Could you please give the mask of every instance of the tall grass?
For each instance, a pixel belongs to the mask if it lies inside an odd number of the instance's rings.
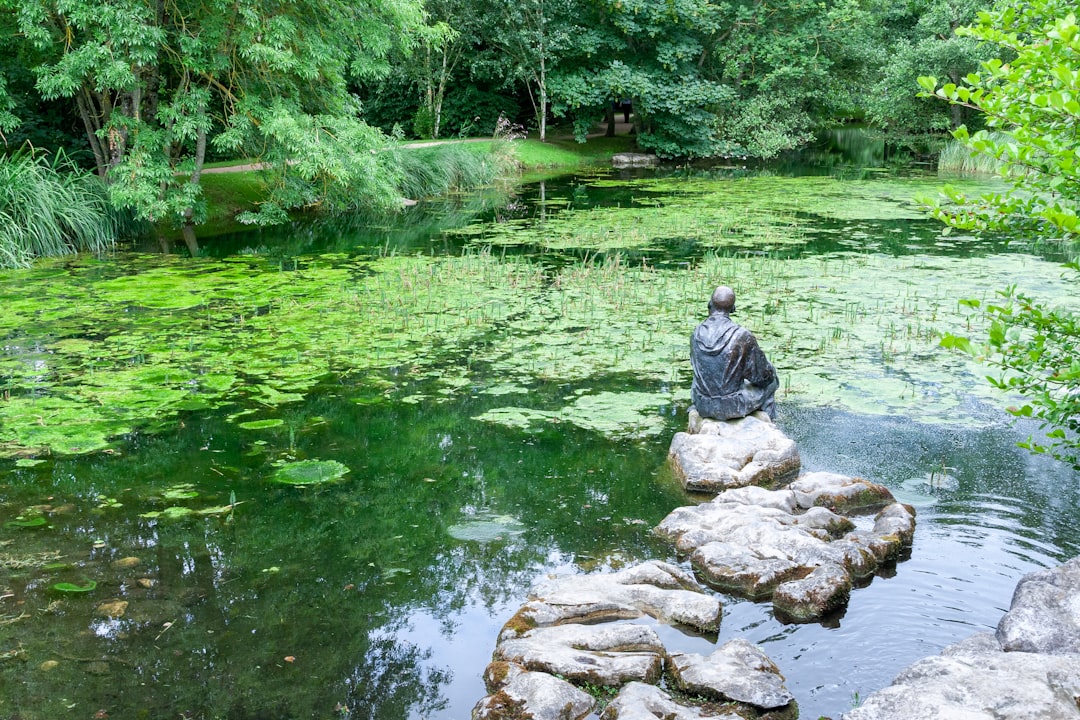
[[[393,150],[399,175],[399,190],[403,196],[414,199],[435,196],[454,191],[475,189],[492,183],[508,171],[508,154],[492,143],[475,143],[453,142],[419,148],[413,147],[400,147]]]
[[[81,251],[99,252],[113,246],[119,231],[118,215],[108,201],[106,188],[97,177],[78,168],[60,152],[50,160],[43,155],[21,150],[10,156],[0,156],[0,267],[17,267],[29,265],[34,258],[69,254]]]
[[[984,153],[976,153],[958,141],[954,140],[948,142],[939,155],[938,162],[938,174],[965,176],[985,176],[998,174],[1002,165],[1001,161],[991,155]],[[1000,131],[990,131],[987,138],[996,144],[1008,143],[1011,139],[1010,134]]]

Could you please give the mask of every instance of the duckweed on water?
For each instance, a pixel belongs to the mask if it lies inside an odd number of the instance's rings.
[[[925,219],[916,197],[937,195],[941,184],[936,178],[903,181],[844,181],[829,177],[781,177],[761,175],[736,178],[645,177],[632,180],[595,178],[586,182],[587,187],[616,189],[632,192],[630,200],[620,207],[576,207],[572,206],[522,219],[517,217],[494,223],[475,223],[449,234],[478,243],[497,246],[535,246],[551,250],[582,249],[605,251],[624,249],[660,249],[668,247],[727,248],[769,248],[796,247],[806,243],[807,216],[842,222]]]
[[[39,452],[82,453],[100,450],[128,432],[166,427],[182,413],[230,407],[231,418],[299,401],[330,378],[343,378],[359,404],[393,399],[421,403],[467,394],[504,396],[507,406],[483,414],[483,419],[517,426],[566,421],[611,436],[648,436],[660,408],[686,404],[690,377],[687,342],[714,286],[730,283],[739,295],[738,320],[754,331],[781,374],[781,397],[860,412],[914,414],[925,420],[970,421],[972,396],[1001,403],[971,361],[936,348],[942,332],[969,334],[970,315],[957,301],[965,297],[989,298],[995,289],[1020,281],[1026,291],[1045,297],[1076,297],[1056,265],[1028,255],[997,254],[960,258],[917,250],[899,256],[859,248],[858,230],[848,229],[846,251],[792,258],[765,250],[711,253],[673,269],[611,255],[550,265],[545,258],[500,258],[483,249],[461,255],[355,258],[339,254],[305,257],[283,266],[252,257],[212,260],[133,255],[102,262],[85,259],[2,273],[0,376],[0,458]],[[665,212],[693,218],[716,208],[743,213],[751,199],[782,214],[814,212],[847,218],[878,218],[914,212],[903,198],[926,189],[918,183],[842,183],[829,179],[762,178],[744,181],[632,180],[628,185],[641,199],[638,207],[605,209],[605,234],[617,222],[666,224]],[[519,396],[530,396],[538,383],[558,383],[579,394],[553,407],[524,407]],[[532,224],[521,239],[540,246],[558,234],[555,217],[574,225],[574,210]],[[597,394],[592,388],[610,378],[624,379],[627,391]],[[240,422],[244,430],[272,429],[285,421],[274,418]],[[430,381],[437,387],[418,394],[412,386]],[[501,234],[499,223],[490,223],[483,232]]]

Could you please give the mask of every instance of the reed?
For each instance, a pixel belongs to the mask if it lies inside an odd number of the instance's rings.
[[[939,155],[938,162],[938,174],[961,176],[986,176],[999,174],[1002,164],[998,158],[985,153],[975,152],[961,142],[953,140],[946,144]],[[1007,133],[1000,131],[993,131],[987,134],[989,140],[997,144],[1006,143],[1011,140],[1011,136]]]
[[[29,265],[35,258],[71,254],[82,251],[99,252],[106,250],[114,244],[120,230],[119,218],[109,202],[105,186],[95,176],[78,168],[62,153],[58,153],[50,160],[42,154],[29,151],[20,151],[10,156],[0,156],[0,267],[21,267]]]
[[[505,160],[500,152],[489,144],[473,148],[470,143],[456,142],[421,148],[400,147],[394,150],[396,163],[399,173],[399,191],[403,196],[416,199],[440,195],[455,191],[470,190],[491,184],[506,171]]]

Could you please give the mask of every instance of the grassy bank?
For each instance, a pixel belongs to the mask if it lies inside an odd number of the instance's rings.
[[[458,189],[467,189],[484,185],[515,170],[497,161],[497,140],[452,140],[435,143],[404,143],[394,150],[400,156],[403,173],[401,188],[403,196],[417,199]],[[545,143],[532,139],[514,141],[511,148],[517,171],[526,176],[571,172],[584,168],[608,166],[612,154],[634,150],[634,139],[626,134],[611,138],[605,137],[590,138],[587,143],[581,144],[568,137],[554,138]],[[199,238],[206,238],[247,229],[234,219],[239,212],[254,211],[267,190],[262,173],[258,170],[204,173],[201,182],[207,203],[207,221],[198,228]],[[179,229],[163,228],[158,231],[168,239],[180,239]],[[230,167],[227,161],[207,165],[214,168]]]

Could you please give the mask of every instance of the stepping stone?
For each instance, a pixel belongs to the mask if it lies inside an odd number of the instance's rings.
[[[668,451],[673,470],[687,491],[715,494],[728,489],[752,485],[773,486],[795,477],[799,470],[801,463],[796,444],[775,426],[765,413],[759,411],[750,416],[734,420],[720,421],[702,418],[691,408],[688,432],[676,433]]]

